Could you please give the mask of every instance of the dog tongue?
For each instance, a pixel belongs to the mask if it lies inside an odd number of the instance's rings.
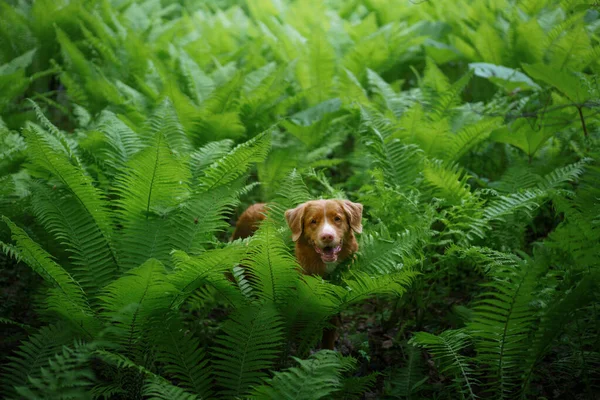
[[[341,250],[341,245],[337,245],[339,246],[333,247],[328,246],[323,248],[322,249],[316,246],[315,247],[316,251],[321,255],[321,257],[324,262],[334,262],[337,260],[337,256],[338,254]]]

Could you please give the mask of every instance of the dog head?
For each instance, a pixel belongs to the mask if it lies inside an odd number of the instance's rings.
[[[285,216],[292,233],[292,238],[294,242],[302,241],[312,246],[323,262],[327,263],[336,262],[346,242],[354,241],[354,232],[362,233],[362,204],[356,203],[346,200],[314,200],[302,204],[285,212]]]

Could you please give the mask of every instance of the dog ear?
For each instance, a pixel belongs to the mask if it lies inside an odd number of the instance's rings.
[[[285,215],[288,225],[292,232],[292,238],[295,243],[300,237],[302,233],[303,227],[303,220],[305,204],[301,204],[295,208],[286,210]]]
[[[348,200],[343,200],[342,203],[345,212],[348,218],[351,229],[357,233],[362,233],[362,217],[363,205],[359,203],[355,203]]]

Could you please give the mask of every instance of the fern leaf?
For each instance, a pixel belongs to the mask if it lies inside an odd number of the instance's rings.
[[[441,373],[451,373],[454,377],[455,386],[461,395],[471,399],[478,399],[474,391],[477,384],[476,375],[472,367],[469,359],[460,353],[469,345],[469,336],[462,330],[448,330],[443,332],[438,336],[423,332],[417,332],[410,341],[410,343],[426,349],[431,352],[435,359],[441,363]]]
[[[112,268],[116,271],[118,267],[114,250],[111,245],[112,230],[110,220],[106,208],[107,206],[98,189],[94,187],[91,178],[85,174],[83,170],[71,164],[64,153],[56,152],[45,132],[30,124],[23,132],[28,145],[28,151],[30,159],[35,166],[49,173],[64,186],[87,213],[87,218],[92,221],[90,229],[90,236],[94,241],[93,246],[97,248],[101,247],[110,249]]]
[[[535,313],[530,304],[533,299],[533,291],[543,267],[541,263],[522,261],[515,267],[511,266],[492,270],[493,281],[486,285],[490,289],[482,295],[473,308],[473,320],[467,326],[475,339],[475,344],[480,362],[489,366],[489,376],[494,379],[491,390],[497,391],[499,398],[504,399],[514,398],[515,391],[520,388],[524,365],[523,361],[529,349],[529,335],[535,319]]]
[[[313,33],[306,47],[305,53],[297,65],[297,78],[300,85],[305,92],[310,105],[314,105],[322,102],[330,98],[334,88],[335,60],[333,56],[334,52],[327,40],[327,37],[318,28],[313,30]]]
[[[189,139],[184,131],[172,102],[167,98],[157,108],[147,122],[146,127],[143,131],[145,135],[149,138],[151,143],[160,134],[170,146],[172,150],[184,153],[189,151],[191,146]]]
[[[92,311],[88,305],[86,295],[79,284],[71,275],[52,259],[50,255],[28,236],[25,232],[6,217],[1,218],[8,225],[12,233],[12,238],[15,242],[18,253],[18,257],[28,265],[46,281],[53,289],[47,303],[50,310],[57,313],[83,330],[90,338],[98,326]]]
[[[103,295],[99,297],[103,304],[105,317],[114,323],[108,331],[125,354],[133,356],[138,345],[143,344],[147,334],[148,327],[154,316],[161,316],[169,307],[172,300],[176,294],[176,289],[171,283],[167,281],[164,267],[157,259],[150,259],[143,264],[136,268],[130,270],[123,276],[106,287]]]
[[[103,110],[92,128],[104,135],[103,140],[106,146],[100,149],[102,159],[112,170],[113,175],[123,170],[134,155],[144,147],[137,133],[135,132],[112,112]]]
[[[229,183],[240,177],[252,163],[260,162],[265,159],[270,147],[270,139],[269,132],[265,131],[246,142],[239,145],[232,150],[229,154],[210,166],[198,180],[199,185],[201,190],[207,191]]]
[[[421,356],[421,353],[415,346],[407,345],[405,351],[407,355],[406,364],[401,368],[392,372],[392,377],[388,380],[393,389],[392,392],[394,396],[403,397],[410,399],[421,389],[424,382],[427,381],[428,377],[424,375]],[[418,332],[415,336],[416,337],[422,333]]]
[[[299,278],[299,266],[294,257],[290,255],[285,242],[273,221],[268,218],[261,223],[259,230],[251,238],[244,263],[250,272],[249,280],[254,289],[254,293],[262,299],[270,300],[275,303],[283,303],[289,300]]]
[[[374,275],[383,275],[398,272],[404,268],[411,267],[419,261],[418,251],[417,249],[422,247],[421,236],[417,233],[405,232],[398,235],[395,240],[385,240],[374,235],[362,235],[359,258],[357,264],[353,269],[355,271],[362,271]]]
[[[427,164],[423,171],[423,176],[425,181],[431,188],[434,195],[445,199],[452,204],[458,204],[463,201],[472,198],[473,196],[466,181],[469,178],[458,164],[454,164],[446,165],[442,162],[438,161],[434,161]]]
[[[168,321],[166,327],[162,326],[157,331],[160,338],[157,347],[157,361],[164,364],[164,372],[169,376],[177,380],[180,386],[204,398],[210,397],[212,381],[210,368],[203,349],[200,345],[199,340],[192,335],[184,333],[184,327],[175,319]]]
[[[93,383],[95,376],[89,364],[91,356],[91,351],[86,344],[76,344],[73,348],[63,346],[61,351],[48,360],[48,364],[41,368],[39,377],[30,377],[27,386],[16,387],[17,392],[21,398],[36,400],[42,398],[48,399],[61,398],[93,399],[89,391]]]
[[[110,248],[103,243],[103,239],[98,230],[94,228],[93,220],[80,203],[69,197],[63,197],[57,190],[53,190],[45,185],[38,183],[32,185],[32,208],[34,213],[47,230],[57,239],[66,245],[71,254],[70,258],[74,265],[73,275],[87,292],[92,295],[111,281],[115,276],[115,267],[112,263]]]
[[[172,307],[178,307],[189,296],[203,284],[214,284],[219,281],[225,282],[224,273],[230,270],[241,261],[246,249],[238,243],[235,243],[222,249],[215,249],[204,252],[199,255],[191,257],[184,252],[175,250],[172,254],[175,269],[173,273],[169,274],[168,279],[178,289],[178,296],[172,301]],[[242,303],[235,300],[240,299],[239,291],[234,298],[233,305]],[[232,296],[227,296],[224,298],[229,298]]]
[[[383,294],[389,294],[397,296],[401,296],[419,273],[406,269],[404,269],[399,272],[373,277],[363,272],[356,271],[352,271],[349,278],[343,279],[346,287],[344,292],[338,292],[334,294],[334,302],[339,310],[343,310],[350,305],[367,299],[373,296]]]
[[[171,245],[168,239],[170,234],[169,228],[169,222],[164,216],[187,197],[187,183],[189,179],[189,173],[182,162],[172,152],[166,137],[162,132],[157,132],[153,145],[137,153],[129,164],[127,170],[117,177],[117,192],[121,197],[117,202],[120,207],[118,214],[123,228],[121,232],[119,242],[122,265],[128,268],[138,266],[150,258],[155,258],[167,263]]]
[[[196,395],[185,391],[183,389],[160,380],[153,380],[146,382],[143,388],[143,394],[147,400],[199,400],[203,398]]]
[[[502,121],[501,118],[486,118],[472,125],[468,125],[451,138],[449,149],[447,151],[444,158],[450,161],[457,161],[470,150],[478,144],[482,142],[487,138],[493,130],[500,126]]]
[[[60,324],[43,327],[21,344],[14,354],[7,357],[8,362],[3,366],[2,377],[3,386],[5,387],[4,394],[11,398],[14,394],[14,387],[23,386],[26,384],[29,377],[39,377],[41,367],[47,364],[48,360],[61,349],[62,346],[68,343],[71,339],[71,332]]]
[[[218,346],[213,349],[215,374],[217,382],[221,388],[220,396],[229,398],[244,397],[248,395],[252,387],[261,383],[262,379],[267,377],[266,369],[273,367],[283,342],[282,325],[281,318],[273,305],[267,303],[263,304],[254,304],[238,309],[223,325],[221,334],[217,337],[216,342]]]
[[[345,360],[339,353],[327,350],[321,350],[305,360],[293,358],[299,365],[274,374],[274,377],[268,380],[262,385],[255,388],[250,398],[257,399],[284,399],[307,400],[329,398],[335,392],[342,388],[343,381],[342,376],[343,372],[354,368],[356,363],[354,359]]]
[[[230,152],[233,145],[233,141],[229,139],[223,139],[225,140],[211,142],[196,150],[191,153],[191,164],[192,174],[195,180],[207,168],[221,158]]]
[[[544,191],[537,189],[529,189],[514,193],[507,196],[499,196],[499,198],[492,201],[484,208],[483,213],[484,219],[488,221],[499,220],[514,213],[519,210],[527,212],[531,212],[540,205],[541,201],[546,195]]]
[[[229,227],[227,217],[238,203],[238,197],[245,190],[239,186],[244,182],[245,176],[229,184],[220,186],[208,191],[199,191],[192,194],[188,200],[181,204],[176,214],[171,218],[169,231],[171,232],[170,237],[173,247],[191,254],[197,254],[206,249],[211,242],[218,242],[215,236]]]

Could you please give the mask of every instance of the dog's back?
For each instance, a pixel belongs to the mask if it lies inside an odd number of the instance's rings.
[[[236,227],[230,240],[243,239],[252,236],[258,228],[261,221],[265,219],[266,203],[257,203],[248,207],[240,216],[236,224]]]

